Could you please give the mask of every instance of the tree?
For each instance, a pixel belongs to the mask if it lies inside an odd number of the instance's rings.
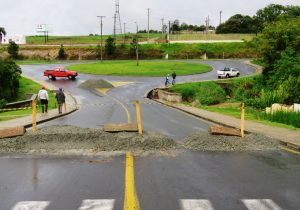
[[[254,19],[249,16],[244,16],[240,14],[236,14],[228,19],[226,22],[219,25],[216,30],[216,33],[220,34],[221,33],[255,33],[254,22],[255,24]]]
[[[14,41],[10,41],[8,46],[7,50],[10,55],[10,57],[14,59],[18,59],[19,55],[19,47]]]
[[[62,43],[58,53],[58,58],[61,59],[65,59],[66,56],[65,51]]]
[[[109,36],[106,40],[105,45],[105,51],[108,56],[110,56],[114,55],[114,54],[116,50],[115,39]]]
[[[280,93],[281,102],[289,104],[296,103],[300,103],[300,43],[299,39],[300,35],[300,17],[287,19],[283,17],[279,21],[273,22],[266,25],[257,41],[258,48],[262,54],[265,66],[263,70],[263,79],[270,91],[276,91]]]
[[[0,44],[2,41],[2,36],[4,35],[5,37],[6,33],[5,28],[1,27],[0,28]]]
[[[99,59],[101,58],[101,47],[98,43],[95,50],[96,52],[96,58]]]
[[[255,22],[256,32],[261,32],[263,29],[265,24],[276,21],[283,17],[288,18],[292,18],[299,17],[300,15],[300,6],[286,6],[275,4],[271,4],[266,7],[257,11],[256,16],[254,16]]]
[[[0,58],[0,97],[2,100],[1,105],[2,103],[2,107],[5,101],[11,101],[16,98],[18,93],[19,83],[20,76],[22,72],[20,66],[16,65],[14,61],[10,60],[1,60]]]

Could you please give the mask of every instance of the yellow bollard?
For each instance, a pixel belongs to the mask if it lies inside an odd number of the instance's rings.
[[[65,102],[64,104],[64,108],[65,114],[67,111],[67,107]]]
[[[137,99],[136,104],[136,109],[137,119],[138,131],[139,135],[142,135],[142,129],[141,118],[140,107],[140,103]]]
[[[36,106],[37,102],[35,99],[32,101],[32,131],[35,132],[36,132],[37,128],[36,127],[36,120],[37,110]]]
[[[242,103],[241,108],[241,137],[244,138],[245,134],[244,135],[245,123],[245,107],[244,103]]]

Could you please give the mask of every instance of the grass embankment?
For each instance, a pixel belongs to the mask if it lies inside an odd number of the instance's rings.
[[[22,77],[21,76],[20,83],[20,87],[18,93],[18,98],[15,100],[18,101],[27,100],[27,95],[25,94],[30,94],[35,93],[37,94],[41,87],[41,85],[29,79]],[[17,118],[27,116],[31,114],[32,114],[32,109],[28,109],[26,110],[21,110],[4,112],[0,113],[0,121],[3,121]],[[49,98],[49,102],[48,109],[52,109],[56,108],[56,101],[54,93],[53,93],[48,90]],[[41,114],[41,110],[39,102],[38,101],[38,105],[37,112]]]
[[[260,56],[258,51],[247,42],[243,42],[239,43],[202,43],[186,44],[182,43],[172,44],[145,44],[139,45],[139,59],[164,59],[167,54],[169,59],[201,59],[205,52],[209,59],[236,58],[251,58]],[[35,46],[21,45],[19,51],[24,60],[30,59],[31,60],[54,60],[58,59],[58,53],[60,46]],[[66,60],[93,60],[100,59],[99,54],[99,47],[97,50],[97,46],[64,46],[66,56]],[[115,53],[109,56],[104,53],[104,59],[109,60],[133,60],[136,56],[135,51],[131,44],[117,44]],[[4,52],[0,52],[0,56],[9,56]]]
[[[210,111],[232,116],[236,118],[240,118],[240,109],[237,104],[244,102],[246,106],[245,119],[260,122],[269,125],[293,129],[300,130],[300,113],[294,113],[278,112],[274,114],[267,114],[265,111],[265,107],[270,106],[273,102],[273,96],[268,93],[260,83],[261,75],[231,80],[213,82],[191,83],[176,85],[170,90],[181,94],[185,103]]]
[[[244,40],[249,41],[253,39],[256,35],[254,34],[215,34],[197,33],[193,33],[189,34],[175,34],[170,36],[171,41],[176,40]]]
[[[102,38],[98,35],[96,35],[91,36],[49,36],[48,42],[46,44],[100,44],[100,39]],[[27,44],[45,44],[45,42],[44,36],[27,36],[26,39]],[[147,33],[139,33],[138,36],[141,41],[145,41],[147,38]],[[126,37],[126,42],[130,42],[135,35],[136,34],[126,34],[125,39]],[[123,41],[124,39],[124,35],[119,33],[116,37],[117,41]],[[163,36],[160,34],[148,34],[150,35],[150,39],[155,38],[159,38]],[[103,38],[103,43],[109,36],[113,37],[113,35],[103,35],[102,40]]]
[[[177,75],[182,75],[199,74],[207,72],[213,69],[212,67],[202,64],[198,64],[179,62],[150,61],[140,61],[139,66],[137,66],[135,61],[106,61],[103,63],[98,62],[91,64],[84,64],[72,65],[68,67],[68,69],[76,71],[83,73],[103,75],[107,75],[130,76],[165,76],[168,74],[172,74],[174,70]]]
[[[246,40],[248,41],[254,38],[256,36],[253,34],[217,34],[195,33],[188,34],[174,34],[169,36],[172,41],[177,40]],[[92,36],[49,36],[49,40],[46,44],[100,44],[100,35]],[[27,44],[45,44],[44,36],[27,36],[26,39]],[[158,38],[161,39],[165,39],[165,34],[157,33],[149,33],[150,39]],[[138,36],[141,41],[147,41],[147,33],[139,33]],[[130,43],[131,39],[137,34],[125,34],[126,42]],[[121,34],[116,35],[117,41],[123,41],[125,35]],[[108,37],[114,35],[103,35],[104,42]]]

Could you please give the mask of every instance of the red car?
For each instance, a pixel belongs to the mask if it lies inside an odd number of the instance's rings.
[[[52,70],[48,70],[44,71],[44,76],[47,76],[49,79],[54,80],[57,78],[55,77],[66,77],[73,80],[78,76],[78,73],[74,71],[70,71],[62,67],[58,67],[60,68],[55,68]]]

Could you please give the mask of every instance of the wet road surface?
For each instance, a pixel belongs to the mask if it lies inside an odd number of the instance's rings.
[[[265,153],[221,153],[184,151],[178,155],[166,157],[135,157],[134,167],[135,177],[135,185],[141,209],[184,210],[201,209],[300,209],[300,184],[299,180],[300,172],[300,160],[299,156],[283,152]],[[123,209],[125,185],[125,156],[121,155],[116,157],[79,158],[15,157],[0,157],[1,170],[0,175],[0,210],[20,210],[22,206],[39,206],[35,209],[59,210],[78,209]],[[116,88],[109,91],[108,95],[119,100],[126,106],[130,113],[133,121],[135,121],[135,108],[132,103],[135,99],[141,101],[142,116],[144,129],[157,131],[169,135],[179,141],[187,135],[200,130],[207,130],[211,123],[155,103],[143,98],[144,93],[148,90],[164,83],[164,78],[119,77],[86,75],[80,74],[78,79],[74,81],[59,79],[53,82],[42,76],[42,72],[46,69],[62,65],[34,65],[22,67],[23,73],[37,80],[48,82],[57,87],[61,87],[72,94],[81,106],[80,110],[68,116],[40,125],[44,127],[55,125],[73,125],[90,128],[101,127],[108,122],[127,122],[127,117],[122,107],[109,97],[100,94],[94,91],[89,91],[77,88],[80,83],[88,79],[102,78],[111,81],[133,81],[133,84]],[[253,68],[238,61],[218,61],[204,61],[215,69],[205,74],[178,77],[177,82],[216,79],[216,70],[229,66],[239,69],[242,76],[254,72]]]

